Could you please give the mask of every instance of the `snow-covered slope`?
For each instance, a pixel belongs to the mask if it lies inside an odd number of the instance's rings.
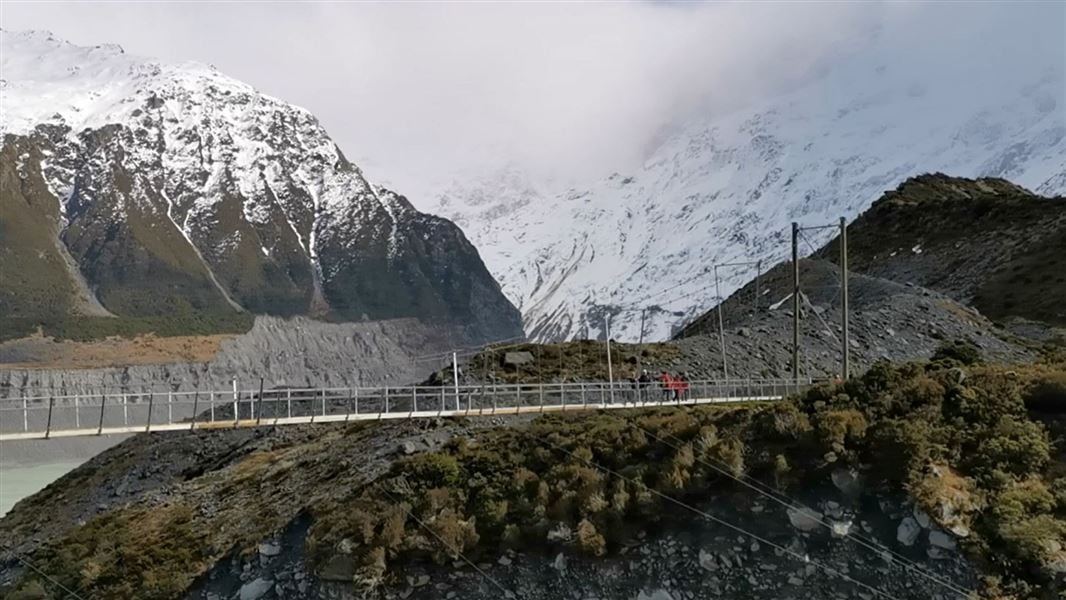
[[[715,303],[713,264],[762,260],[765,268],[789,254],[790,221],[808,225],[835,223],[841,215],[852,219],[885,191],[916,174],[939,171],[954,175],[1004,177],[1047,196],[1066,192],[1066,86],[1063,56],[1026,40],[1010,39],[992,23],[964,32],[932,32],[942,38],[936,54],[911,40],[883,34],[803,87],[733,114],[688,124],[654,151],[640,169],[560,192],[541,191],[512,169],[448,190],[433,210],[462,223],[506,293],[522,311],[527,332],[539,338],[566,338],[602,335],[605,315],[613,315],[612,336],[625,339],[639,338],[642,309],[648,309],[644,338],[663,339],[676,327]],[[724,268],[723,297],[754,276],[754,268]],[[801,251],[810,253],[826,238],[811,232]]]
[[[369,182],[358,167],[347,160],[310,112],[268,96],[205,65],[196,63],[173,64],[127,55],[117,46],[80,47],[57,39],[45,32],[2,32],[1,134],[12,172],[4,196],[6,222],[36,225],[56,241],[40,258],[42,270],[60,264],[52,255],[72,255],[72,280],[85,276],[89,293],[114,315],[149,316],[179,308],[199,312],[234,310],[285,315],[302,314],[353,320],[412,316],[461,322],[478,338],[514,335],[518,319],[462,233],[448,221],[416,212],[404,197]],[[9,315],[41,319],[31,277],[1,298]],[[13,278],[31,273],[34,265],[10,263],[5,270]],[[31,259],[37,255],[9,236],[3,244]]]

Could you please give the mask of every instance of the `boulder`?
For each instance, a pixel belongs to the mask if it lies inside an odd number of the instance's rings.
[[[557,572],[561,574],[565,574],[567,567],[567,562],[566,557],[562,552],[558,553],[553,562],[553,566]]]
[[[274,581],[258,578],[245,584],[240,588],[239,595],[239,600],[257,600],[265,595],[273,589],[274,585]]]
[[[717,568],[717,562],[715,561],[714,554],[703,549],[699,549],[698,560],[700,567],[708,571],[715,571]]]
[[[845,537],[850,533],[852,525],[852,520],[833,520],[831,523],[831,532],[834,537]]]
[[[850,496],[857,495],[862,492],[862,487],[858,473],[854,469],[839,468],[832,471],[831,478],[834,486],[843,493]]]
[[[810,509],[795,509],[791,507],[787,509],[787,515],[792,526],[801,531],[808,532],[818,529],[821,525],[822,514]]]
[[[258,552],[260,556],[267,557],[273,557],[279,555],[281,552],[281,545],[272,541],[263,542],[258,545]]]
[[[567,542],[571,540],[572,536],[571,528],[565,523],[561,522],[547,532],[547,540],[550,542]]]
[[[904,546],[912,546],[922,531],[921,527],[913,517],[908,516],[901,521],[897,528],[897,541]]]
[[[513,351],[511,352],[506,352],[504,356],[504,365],[509,366],[518,366],[530,363],[534,361],[534,357],[532,353],[527,351]]]
[[[915,505],[912,512],[914,518],[917,522],[922,528],[926,529],[930,527],[930,517],[922,510],[916,505]]]
[[[954,550],[956,547],[956,541],[948,533],[938,530],[932,530],[929,534],[929,543],[933,546],[948,550]]]

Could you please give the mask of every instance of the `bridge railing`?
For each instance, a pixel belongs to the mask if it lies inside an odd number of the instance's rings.
[[[407,386],[290,388],[248,389],[168,392],[121,391],[92,394],[43,395],[0,398],[0,440],[223,427],[249,426],[414,417],[508,414],[527,412],[711,403],[776,400],[807,388],[811,383],[780,379],[691,380],[685,389],[672,389],[655,382],[649,384],[594,382],[515,384],[489,384],[454,386]]]

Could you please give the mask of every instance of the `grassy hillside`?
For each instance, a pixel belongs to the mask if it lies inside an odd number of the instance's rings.
[[[0,202],[0,284],[0,339],[22,336],[33,331],[34,322],[45,315],[68,314],[73,311],[75,303],[75,285],[56,244],[59,222],[58,203],[48,191],[41,177],[21,178],[19,172],[19,154],[27,149],[13,143],[4,145],[0,151],[0,186],[3,190],[3,198]]]
[[[849,268],[857,272],[901,282],[910,282],[942,292],[976,308],[993,320],[1016,316],[1066,327],[1066,306],[1060,300],[1066,297],[1066,198],[1043,198],[1002,179],[964,179],[935,174],[912,178],[886,194],[848,227]],[[835,261],[838,251],[835,239],[817,254]]]

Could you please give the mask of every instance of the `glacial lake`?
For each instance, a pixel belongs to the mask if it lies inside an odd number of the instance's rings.
[[[4,515],[20,500],[42,489],[79,465],[81,461],[71,461],[42,464],[30,466],[8,466],[0,467],[0,518]]]

